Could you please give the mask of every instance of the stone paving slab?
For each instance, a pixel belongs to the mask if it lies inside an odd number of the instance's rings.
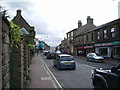
[[[44,65],[42,60],[43,60],[41,56],[39,55],[35,55],[35,56],[32,61],[32,63],[30,67],[30,75],[31,81],[32,82],[28,81],[25,87],[26,88],[55,88],[55,86],[53,82],[52,83],[52,78],[51,77],[48,73]]]

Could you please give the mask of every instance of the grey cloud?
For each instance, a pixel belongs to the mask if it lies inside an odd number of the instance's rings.
[[[56,34],[52,34],[47,36],[49,37],[45,39],[46,42],[52,46],[54,46],[58,45],[61,41],[63,39]]]
[[[37,34],[46,34],[44,35],[50,34],[50,30],[48,29],[49,25],[48,23],[39,16],[40,17],[33,16],[35,17],[31,19],[32,24],[36,26],[34,27],[37,29],[35,29]],[[38,18],[37,19],[37,20],[34,19]],[[33,20],[34,20],[34,21],[33,22]]]
[[[6,2],[7,6],[14,9],[21,9],[27,12],[27,13],[31,12],[31,9],[30,9],[34,4],[30,2]]]

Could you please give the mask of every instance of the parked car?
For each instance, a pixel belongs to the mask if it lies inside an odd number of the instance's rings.
[[[76,68],[76,63],[73,57],[73,56],[66,54],[61,54],[57,56],[56,59],[53,60],[54,67],[57,67],[58,70],[61,69],[69,68],[75,70]]]
[[[47,59],[54,59],[55,57],[55,52],[53,51],[49,51],[47,55],[46,56]]]
[[[43,53],[45,56],[50,52],[46,50],[45,51],[44,49]]]
[[[117,66],[110,68],[112,69],[103,70],[102,68],[100,69],[94,69],[91,71],[92,75],[91,73],[92,77],[91,75],[93,85],[95,90],[97,90],[99,87],[99,90],[105,90],[103,89],[108,90],[114,90],[112,89],[116,88],[116,90],[120,90],[120,64],[117,65]]]
[[[56,57],[56,56],[61,55],[59,54],[63,54],[58,50],[55,52],[55,59]]]
[[[88,53],[86,57],[87,61],[88,61],[101,62],[105,61],[103,60],[105,59],[101,56],[99,56],[95,53]]]
[[[60,54],[62,53],[58,50],[54,53],[59,54]]]

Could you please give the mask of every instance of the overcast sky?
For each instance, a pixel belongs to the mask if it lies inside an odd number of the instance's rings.
[[[118,19],[118,1],[120,1],[120,0],[0,0],[2,4],[0,4],[2,6],[6,9],[8,10],[8,14],[10,17],[9,21],[10,20],[16,15],[16,11],[17,9],[21,9],[22,11],[22,15],[24,18],[29,24],[30,25],[35,27],[36,34],[36,38],[39,38],[39,40],[44,40],[48,45],[53,46],[60,44],[61,40],[63,40],[65,36],[66,38],[66,33],[78,27],[77,22],[78,24],[78,20],[80,20],[82,21],[82,25],[86,24],[87,15],[88,16],[92,16],[90,17],[94,19],[94,25],[98,26],[104,24],[113,20]]]

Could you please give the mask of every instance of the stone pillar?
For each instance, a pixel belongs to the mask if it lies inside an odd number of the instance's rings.
[[[98,47],[95,47],[95,53],[100,54],[99,49]]]
[[[24,71],[23,66],[23,44],[21,44],[20,47],[16,48],[18,47],[14,47],[13,54],[14,52],[13,61],[13,75],[14,75],[12,80],[13,84],[13,88],[23,88],[23,69]]]
[[[113,49],[112,47],[108,47],[108,57],[111,57],[111,53]]]
[[[24,42],[24,61],[23,59],[24,63],[24,69],[23,73],[24,85],[26,82],[25,76],[27,72],[28,75],[28,47],[26,42]]]
[[[24,70],[28,69],[28,47],[26,43],[24,41]]]

